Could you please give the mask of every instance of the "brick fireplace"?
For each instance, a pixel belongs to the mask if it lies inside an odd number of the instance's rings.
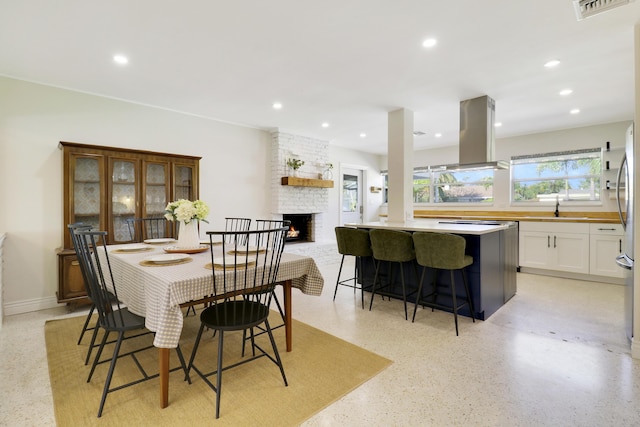
[[[272,209],[274,219],[291,219],[283,217],[290,215],[297,220],[299,216],[304,215],[304,239],[296,239],[300,241],[313,242],[325,239],[324,215],[328,210],[329,189],[325,188],[303,187],[281,185],[281,177],[289,175],[286,165],[287,159],[294,158],[302,160],[306,163],[299,169],[299,176],[303,178],[317,178],[321,175],[326,163],[329,162],[328,153],[329,142],[325,141],[277,131],[273,131],[272,136],[272,166],[271,173],[273,201],[272,199]]]

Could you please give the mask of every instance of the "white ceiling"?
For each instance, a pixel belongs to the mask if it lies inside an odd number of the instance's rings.
[[[423,148],[458,144],[459,101],[489,94],[496,102],[496,120],[504,124],[496,131],[497,138],[632,119],[634,108],[633,26],[640,21],[640,0],[578,22],[571,0],[395,0],[235,0],[106,0],[0,0],[0,75],[110,97],[252,127],[283,130],[327,140],[336,145],[377,153],[386,153],[388,112],[404,107],[415,112],[415,130],[426,134],[415,138],[414,147]],[[111,59],[117,53],[130,57],[128,66],[117,66]],[[422,40],[434,36],[439,42],[433,49],[422,48]],[[562,61],[555,69],[544,69],[543,64],[552,58]],[[574,91],[564,98],[557,92],[568,87]],[[276,100],[284,105],[280,111],[271,107]],[[582,110],[579,115],[568,114],[573,107]]]

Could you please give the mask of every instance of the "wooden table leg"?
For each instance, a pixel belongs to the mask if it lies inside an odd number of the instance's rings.
[[[292,289],[292,280],[288,280],[283,283],[284,305],[285,323],[286,345],[286,351],[291,353],[292,349],[292,307],[291,295]]]
[[[158,348],[159,352],[159,363],[160,385],[160,404],[161,408],[165,408],[168,406],[169,376],[170,349],[166,348]]]

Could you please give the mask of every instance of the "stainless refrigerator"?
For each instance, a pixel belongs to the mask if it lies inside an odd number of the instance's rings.
[[[634,267],[634,227],[633,218],[634,201],[633,197],[634,193],[633,189],[634,183],[634,129],[632,124],[626,132],[626,139],[625,152],[618,172],[616,186],[616,197],[620,218],[625,234],[625,240],[624,251],[616,257],[616,264],[625,270],[625,320],[627,336],[631,339],[634,333],[633,329]]]

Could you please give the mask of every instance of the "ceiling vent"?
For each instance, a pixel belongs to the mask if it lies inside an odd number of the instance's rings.
[[[573,3],[576,14],[577,20],[582,20],[607,11],[620,6],[623,6],[635,0],[573,0]]]

